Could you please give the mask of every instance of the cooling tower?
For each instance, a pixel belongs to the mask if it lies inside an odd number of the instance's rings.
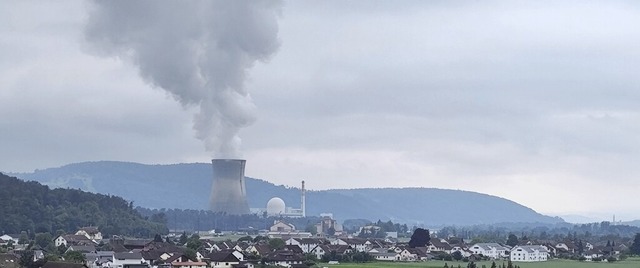
[[[210,201],[210,207],[213,212],[225,212],[229,214],[239,215],[244,214],[249,214],[249,208],[246,196],[245,180],[244,177],[245,160],[231,159],[212,159],[213,175],[213,179],[211,196]]]

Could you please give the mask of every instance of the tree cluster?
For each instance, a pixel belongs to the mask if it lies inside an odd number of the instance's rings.
[[[52,189],[34,181],[26,182],[0,173],[0,226],[0,230],[6,233],[19,233],[25,230],[30,239],[35,239],[35,233],[47,233],[53,236],[62,233],[71,233],[84,226],[98,226],[104,235],[116,234],[143,237],[149,237],[157,233],[167,233],[168,229],[163,223],[150,221],[144,218],[133,209],[133,204],[119,197],[85,192],[72,189]]]

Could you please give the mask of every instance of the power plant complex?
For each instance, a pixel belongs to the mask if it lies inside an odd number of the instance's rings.
[[[244,173],[246,160],[236,159],[212,159],[212,165],[213,171],[211,196],[210,199],[210,207],[211,211],[224,213],[232,215],[240,215],[254,213],[261,213],[265,212],[269,216],[298,217],[306,217],[305,181],[302,181],[300,207],[296,208],[286,207],[285,203],[281,198],[277,197],[271,198],[266,205],[266,208],[252,209],[250,211],[247,198]]]

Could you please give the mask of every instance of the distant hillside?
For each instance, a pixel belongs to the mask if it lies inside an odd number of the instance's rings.
[[[130,203],[119,197],[84,192],[79,190],[67,189],[53,189],[34,181],[27,182],[0,173],[0,230],[6,233],[18,233],[25,231],[40,233],[47,232],[55,234],[59,229],[68,233],[77,231],[78,228],[86,226],[98,226],[104,235],[119,234],[146,237],[159,233],[164,233],[168,231],[164,223],[158,222],[152,222],[143,218],[139,213],[135,211]]]
[[[438,225],[456,225],[487,224],[505,222],[535,222],[552,223],[561,222],[561,219],[542,215],[526,207],[506,199],[479,193],[464,191],[427,188],[387,188],[383,189],[367,189],[307,191],[307,210],[309,215],[317,215],[324,212],[332,212],[339,220],[359,218],[375,220],[380,219],[414,224],[421,223],[431,226]],[[166,165],[148,165],[120,162],[102,161],[72,164],[57,168],[38,170],[33,173],[22,173],[13,175],[28,180],[35,180],[52,187],[62,187],[77,188],[88,191],[121,196],[139,206],[153,208],[207,209],[211,186],[212,169],[210,164],[202,163]],[[275,185],[260,179],[246,178],[249,206],[255,208],[264,207],[270,198],[277,196],[285,200],[287,206],[299,207],[300,197],[300,189]],[[309,180],[308,185],[314,184]]]

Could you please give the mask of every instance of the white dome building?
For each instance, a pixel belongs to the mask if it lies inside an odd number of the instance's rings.
[[[273,216],[284,215],[286,212],[286,207],[285,203],[281,198],[275,197],[273,198],[272,198],[268,201],[266,211],[268,216]]]

